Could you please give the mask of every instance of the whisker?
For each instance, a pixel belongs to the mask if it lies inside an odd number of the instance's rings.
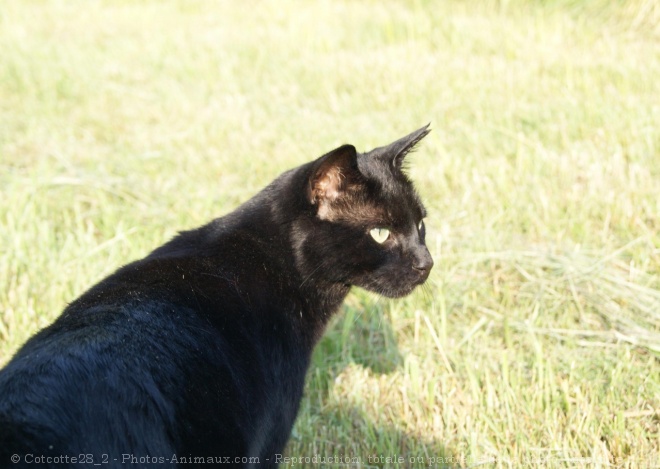
[[[327,260],[328,259],[325,259],[321,262],[320,262],[318,266],[303,280],[299,286],[300,289],[306,282],[310,280],[317,271],[326,264]]]

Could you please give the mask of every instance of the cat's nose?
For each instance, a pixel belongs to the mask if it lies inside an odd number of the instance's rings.
[[[421,274],[426,275],[429,273],[434,264],[433,260],[427,248],[424,247],[416,252],[413,260],[412,267]]]

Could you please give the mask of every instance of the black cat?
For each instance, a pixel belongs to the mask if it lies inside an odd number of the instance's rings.
[[[425,245],[424,208],[401,166],[406,155],[429,131],[427,126],[391,144],[360,155],[352,145],[344,145],[311,162],[286,172],[233,212],[198,229],[182,233],[147,256],[118,270],[71,303],[56,321],[29,340],[0,373],[0,467],[74,467],[96,463],[112,467],[186,465],[233,467],[276,467],[296,417],[311,353],[329,321],[353,285],[390,297],[403,297],[426,280],[434,263]]]

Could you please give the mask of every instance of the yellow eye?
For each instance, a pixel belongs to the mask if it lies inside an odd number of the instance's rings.
[[[370,234],[374,240],[380,244],[384,242],[389,238],[390,232],[388,229],[384,228],[375,228],[371,230],[370,229]]]

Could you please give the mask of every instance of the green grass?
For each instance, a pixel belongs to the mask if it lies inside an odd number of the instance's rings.
[[[71,300],[120,265],[144,255],[180,230],[193,228],[231,210],[280,173],[348,141],[363,150],[389,142],[430,121],[434,130],[411,158],[411,173],[428,207],[428,244],[437,263],[427,286],[404,300],[390,301],[356,290],[328,329],[315,354],[302,407],[286,454],[291,457],[335,456],[361,459],[362,467],[659,467],[660,463],[660,9],[654,0],[588,1],[321,1],[317,2],[89,1],[3,0],[0,15],[0,365],[32,334],[52,321]],[[297,463],[293,467],[352,467],[343,463]],[[387,463],[395,455],[406,463]]]

